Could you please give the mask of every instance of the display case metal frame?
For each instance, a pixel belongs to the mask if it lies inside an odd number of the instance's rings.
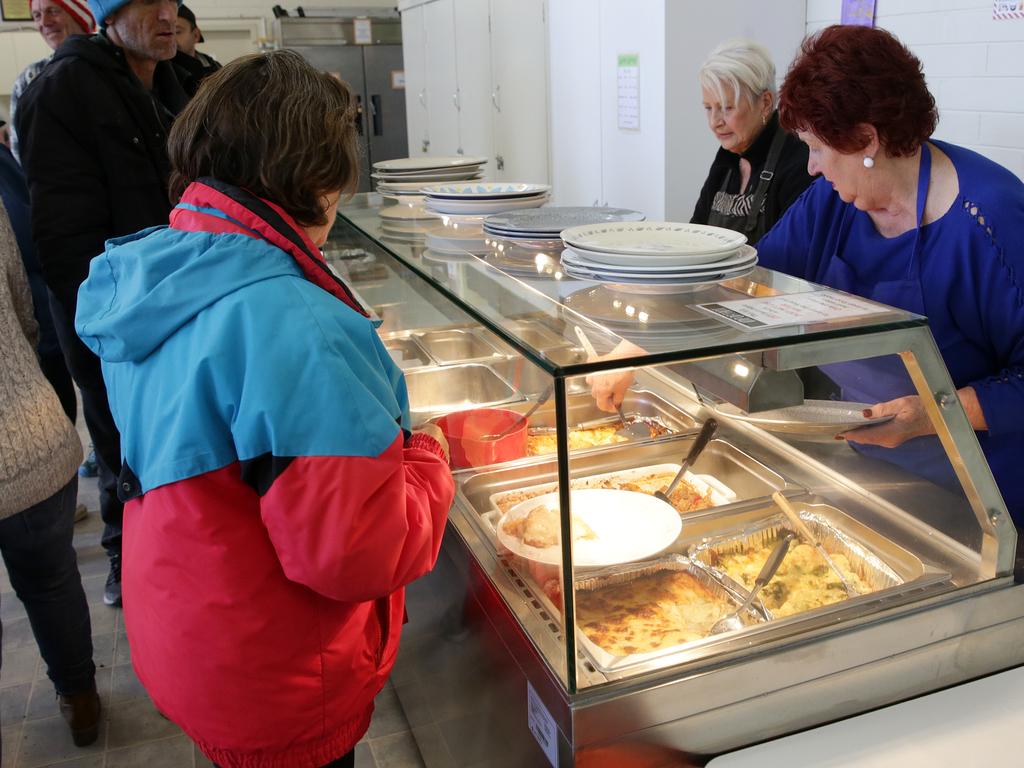
[[[413,589],[438,590],[444,602],[472,604],[482,617],[463,639],[508,654],[501,673],[513,690],[531,689],[558,726],[560,763],[569,764],[586,751],[624,742],[666,750],[697,763],[726,751],[866,711],[1024,663],[1024,587],[1014,583],[1015,530],[923,318],[900,312],[880,323],[855,323],[770,339],[753,334],[730,342],[609,361],[558,365],[521,339],[494,309],[474,301],[464,276],[438,279],[413,247],[385,245],[378,237],[371,198],[340,210],[365,246],[394,261],[484,327],[553,379],[563,562],[563,584],[573,584],[570,520],[569,394],[566,383],[574,377],[626,367],[653,368],[664,363],[699,363],[727,353],[762,357],[779,370],[895,354],[902,357],[964,489],[982,535],[978,561],[987,565],[981,581],[953,589],[921,592],[856,612],[800,624],[798,630],[762,633],[754,644],[742,636],[726,642],[711,656],[675,660],[615,678],[589,669],[581,661],[575,639],[574,600],[565,600],[562,621],[555,621],[515,573],[505,567],[480,527],[476,510],[460,495],[452,511],[444,550],[465,576],[453,586],[430,576]],[[732,425],[732,439],[758,446],[786,466],[788,474],[830,480],[885,507],[887,502],[829,466],[827,453],[816,458],[750,425]],[[537,289],[478,260],[467,262],[467,271],[514,294]],[[661,395],[689,399],[690,408],[701,408],[699,396],[659,370],[652,375]],[[534,764],[540,753],[528,743],[508,752],[510,764]],[[896,524],[912,530],[917,522],[889,503]],[[581,315],[572,318],[606,334],[607,328]],[[477,736],[502,729],[480,722]],[[563,678],[550,660],[564,658]],[[507,733],[494,741],[509,744]],[[955,541],[941,544],[954,552]]]

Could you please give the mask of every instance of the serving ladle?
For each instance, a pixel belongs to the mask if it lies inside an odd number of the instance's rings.
[[[770,582],[775,575],[787,553],[791,542],[797,535],[789,531],[776,544],[755,580],[754,584],[743,603],[736,609],[720,619],[711,627],[710,634],[719,634],[743,629],[744,625],[740,616],[747,610],[763,587]]]
[[[492,441],[497,440],[509,434],[521,426],[524,422],[528,422],[529,418],[543,405],[550,399],[554,389],[554,382],[552,382],[542,392],[534,404],[517,419],[499,433],[484,435],[479,440]]]
[[[666,489],[657,491],[653,495],[671,505],[671,496],[687,471],[696,460],[716,433],[718,428],[718,422],[713,418],[708,418],[705,422],[686,456],[681,463],[679,471]]]

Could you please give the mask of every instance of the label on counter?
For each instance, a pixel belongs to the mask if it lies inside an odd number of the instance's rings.
[[[897,311],[888,307],[832,290],[822,290],[808,293],[729,301],[695,305],[696,309],[716,317],[742,329],[759,330],[766,328],[813,324],[852,319]]]
[[[551,765],[557,768],[558,764],[558,731],[553,718],[550,714],[530,683],[527,682],[528,727],[548,759]]]
[[[372,21],[368,18],[358,18],[353,21],[354,35],[354,40],[355,44],[368,45],[373,43],[372,26]]]

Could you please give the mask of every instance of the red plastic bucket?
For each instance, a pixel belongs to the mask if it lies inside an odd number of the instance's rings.
[[[526,455],[527,443],[527,422],[520,413],[503,409],[473,409],[449,414],[437,420],[449,443],[451,465],[455,468],[463,468],[481,466],[522,458]],[[512,425],[516,425],[509,433],[497,439],[486,439],[501,433]]]

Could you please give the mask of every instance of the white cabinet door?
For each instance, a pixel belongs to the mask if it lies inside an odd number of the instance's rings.
[[[550,4],[548,22],[550,61],[550,125],[552,202],[557,205],[586,206],[598,204],[604,199],[602,188],[601,90],[600,73],[600,30],[593,0],[559,0]]]
[[[454,0],[455,52],[458,92],[459,134],[463,153],[467,155],[491,157],[493,148],[491,92],[491,74],[488,3],[481,0]],[[486,169],[489,175],[493,175],[493,162]]]
[[[460,145],[457,104],[457,89],[455,51],[455,31],[453,9],[453,0],[438,0],[423,6],[426,44],[426,96],[431,155],[455,155]]]
[[[410,156],[422,156],[428,154],[430,142],[426,96],[426,41],[424,33],[424,6],[419,6],[402,12],[402,30],[406,109],[409,152]]]
[[[495,179],[528,182],[548,182],[547,65],[546,0],[491,0],[491,33],[490,37],[494,95],[494,167],[490,172]]]

